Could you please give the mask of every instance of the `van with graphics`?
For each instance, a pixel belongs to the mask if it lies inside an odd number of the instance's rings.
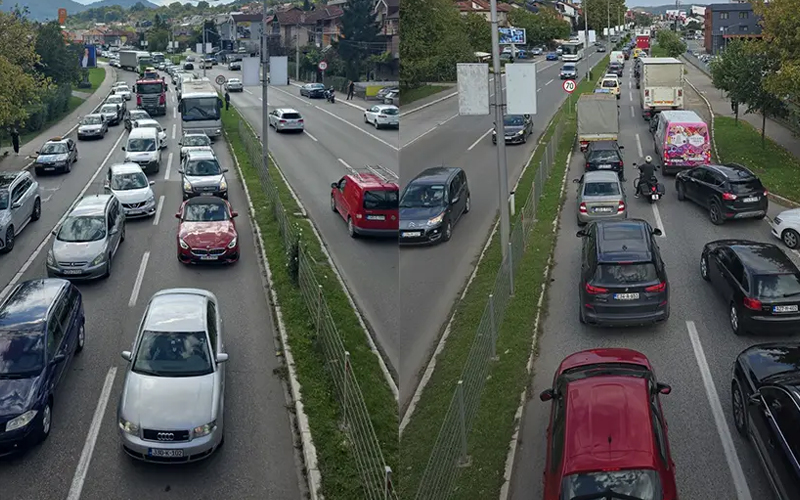
[[[666,110],[655,116],[658,121],[654,132],[655,150],[662,162],[664,174],[673,174],[685,169],[711,164],[711,150],[709,130],[707,125],[694,111],[680,110]]]

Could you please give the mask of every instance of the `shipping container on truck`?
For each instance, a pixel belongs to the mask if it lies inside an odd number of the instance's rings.
[[[591,141],[618,141],[619,131],[619,110],[615,96],[610,94],[584,94],[579,97],[576,107],[578,139],[581,151],[585,151]]]
[[[684,65],[679,59],[667,57],[642,57],[641,61],[640,80],[640,88],[642,108],[642,116],[647,120],[660,111],[684,109]]]
[[[636,37],[636,48],[638,48],[649,52],[650,48],[650,36],[643,34],[638,34]]]

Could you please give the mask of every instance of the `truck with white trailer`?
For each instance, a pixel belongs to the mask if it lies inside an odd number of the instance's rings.
[[[667,110],[677,110],[684,109],[684,86],[685,82],[684,65],[680,60],[670,57],[643,57],[639,59],[641,64],[640,75],[641,111],[644,119],[648,120],[660,111]]]
[[[134,71],[138,72],[140,69],[140,64],[143,58],[150,58],[150,53],[145,51],[129,50],[121,50],[119,53],[119,60],[120,68],[130,71]]]
[[[213,82],[207,78],[198,78],[181,83],[180,98],[178,109],[181,115],[181,121],[182,133],[193,132],[202,132],[213,139],[220,136],[222,132],[221,114],[222,102],[219,96],[218,91]]]
[[[582,94],[579,98],[576,105],[577,115],[577,124],[578,140],[581,151],[585,151],[591,142],[600,141],[618,141],[619,133],[619,109],[616,97],[611,94]]]

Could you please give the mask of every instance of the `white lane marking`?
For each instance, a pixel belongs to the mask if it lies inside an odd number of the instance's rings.
[[[366,108],[360,106],[345,99],[341,99],[343,100],[338,101],[344,104],[360,110],[361,111],[366,111]]]
[[[252,95],[252,92],[249,90],[245,88],[244,91]]]
[[[694,321],[686,321],[686,325],[706,392],[707,396],[727,462],[732,477],[738,500],[752,500],[751,494],[728,426],[726,422],[718,393],[714,383]]]
[[[173,119],[176,119],[177,117],[177,109],[175,106],[173,109]]]
[[[643,157],[643,152],[640,140],[640,137],[638,133],[636,133],[635,136],[637,147],[638,157],[641,158]]]
[[[351,170],[352,170],[352,168],[347,162],[340,158],[338,158],[338,160],[346,169]]]
[[[633,88],[632,87],[632,83],[629,79],[628,84],[629,89]]]
[[[143,254],[141,262],[135,281],[129,302],[129,307],[135,306],[139,294],[146,269],[147,264],[149,260],[150,253],[151,252],[147,251]]]
[[[553,79],[549,80],[548,82],[546,82],[545,86],[547,86],[555,80]]]
[[[459,113],[452,116],[434,126],[423,133],[417,136],[413,139],[407,143],[401,147],[407,147],[426,135],[432,132],[439,127],[459,116]]]
[[[171,167],[173,158],[173,151],[168,154],[167,166],[166,167],[164,179],[165,181],[169,180],[170,175],[171,171]]]
[[[176,136],[176,124],[172,124],[172,132],[171,137],[173,141],[175,140]]]
[[[158,202],[156,211],[153,222],[153,225],[156,226],[159,224],[162,212],[165,199],[165,195],[161,195]]]
[[[635,118],[635,111],[633,106],[630,106],[630,111],[632,119],[633,118]]]
[[[631,101],[633,100],[632,96],[632,92],[629,91],[629,100]]]
[[[304,129],[303,133],[313,140],[314,142],[318,142],[318,139],[317,139],[312,135],[306,131]]]
[[[124,129],[101,164],[70,206],[65,212],[53,228],[25,262],[8,284],[0,293],[0,301],[2,301],[18,282],[47,244],[52,236],[52,231],[60,226],[78,202],[86,193],[94,181],[103,169],[113,153],[117,150],[118,145],[121,141],[125,134]]]
[[[467,150],[470,151],[482,141],[486,136],[492,132],[493,128],[491,128],[484,133],[470,146],[469,146]]]
[[[111,367],[107,373],[105,380],[90,427],[73,479],[68,495],[67,500],[77,500],[80,498],[88,470],[104,416],[110,397],[113,384],[117,371],[117,367]]]
[[[655,203],[651,205],[654,215],[656,226],[660,229],[662,233],[659,237],[666,238],[666,234],[663,222],[661,218],[659,210]]]

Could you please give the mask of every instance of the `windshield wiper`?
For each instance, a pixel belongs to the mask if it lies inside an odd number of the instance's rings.
[[[574,496],[569,500],[645,500],[643,498],[616,492],[608,488],[607,490],[600,492]]]
[[[0,379],[5,380],[21,379],[25,378],[29,378],[33,375],[30,373],[6,373],[4,374],[0,374]]]
[[[798,292],[792,292],[783,294],[783,297],[791,297],[800,295],[800,291],[796,291]]]

